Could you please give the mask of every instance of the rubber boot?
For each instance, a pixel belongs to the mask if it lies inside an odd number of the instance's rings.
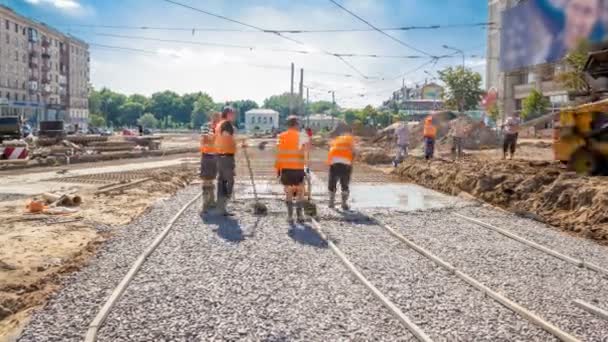
[[[286,201],[287,210],[288,216],[288,222],[289,224],[293,224],[294,222],[293,213],[294,215],[294,205],[293,201]]]
[[[234,216],[234,214],[229,212],[227,209],[227,205],[228,199],[222,196],[218,198],[217,203],[216,209],[218,214],[220,215],[227,216]]]
[[[342,201],[342,206],[341,204],[342,209],[346,211],[350,210],[350,208],[348,204],[349,194],[349,192],[343,192],[341,193]]]
[[[335,199],[336,193],[334,192],[330,192],[329,195],[329,207],[330,209],[334,209],[335,207]]]
[[[296,212],[297,220],[299,223],[303,223],[305,220],[303,213],[304,201],[297,201],[296,206]]]
[[[210,209],[209,204],[209,190],[208,186],[204,185],[202,187],[202,213],[204,214],[208,213],[209,209]]]
[[[217,204],[215,198],[215,191],[216,193],[215,185],[213,184],[209,185],[208,186],[208,205],[209,209],[213,209],[216,208]]]

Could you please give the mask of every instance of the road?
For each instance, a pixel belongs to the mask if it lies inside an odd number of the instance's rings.
[[[200,217],[198,200],[178,217],[157,249],[147,258],[109,312],[97,335],[98,341],[203,340],[407,341],[424,340],[443,341],[552,341],[600,341],[608,335],[608,325],[602,315],[584,310],[572,302],[578,300],[604,310],[608,309],[608,292],[604,265],[608,265],[608,249],[590,241],[566,235],[550,227],[466,200],[444,195],[399,180],[364,165],[357,165],[353,190],[353,213],[325,209],[325,167],[322,153],[316,153],[311,164],[314,176],[314,196],[321,212],[317,221],[289,227],[272,170],[272,153],[253,151],[253,167],[262,197],[270,210],[266,217],[254,217],[251,211],[251,191],[244,161],[239,158],[237,196],[232,208],[238,214],[232,219]],[[145,215],[128,226],[106,244],[88,266],[68,278],[64,289],[42,310],[36,314],[19,341],[82,341],[93,319],[134,262],[164,228],[171,218],[199,192],[198,186],[190,186],[172,198],[158,203]],[[485,227],[464,217],[485,221]],[[486,226],[501,228],[503,234]],[[425,336],[416,336],[416,328]],[[520,240],[504,234],[515,234]]]

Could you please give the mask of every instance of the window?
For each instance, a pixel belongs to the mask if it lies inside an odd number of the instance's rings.
[[[9,30],[10,28],[10,21],[8,20],[6,20],[5,23],[6,30]]]
[[[255,117],[252,116],[250,122],[251,120],[251,124],[255,124]]]
[[[15,29],[15,33],[18,33],[19,31],[18,25],[16,22],[14,27]]]
[[[273,124],[273,117],[270,117],[269,119],[269,123],[272,124]]]
[[[266,124],[268,123],[268,118],[267,117],[263,117],[263,123]]]

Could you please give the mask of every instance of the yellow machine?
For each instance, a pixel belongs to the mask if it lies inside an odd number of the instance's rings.
[[[559,122],[555,125],[554,142],[555,159],[567,163],[569,169],[581,174],[592,175],[608,175],[608,99],[562,110],[559,116]]]

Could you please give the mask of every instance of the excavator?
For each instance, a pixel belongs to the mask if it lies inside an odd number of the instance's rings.
[[[554,150],[555,158],[568,166],[569,170],[585,175],[608,175],[608,99],[598,100],[600,94],[608,93],[608,48],[590,52],[584,71],[593,89],[593,94],[584,94],[596,100],[578,106],[566,108],[559,113],[559,117],[554,128]]]

